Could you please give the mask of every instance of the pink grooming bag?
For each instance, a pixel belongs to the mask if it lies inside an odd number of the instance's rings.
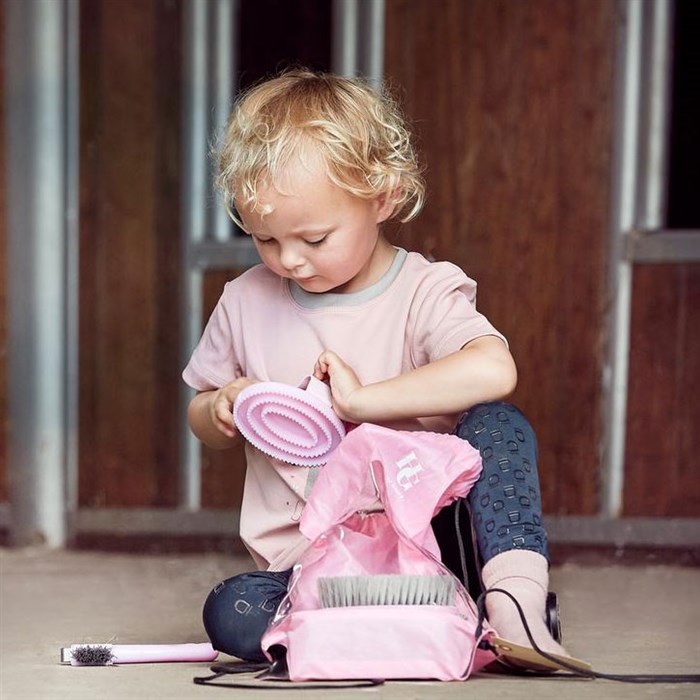
[[[300,530],[311,543],[295,565],[287,595],[262,639],[262,648],[269,657],[271,646],[285,646],[290,679],[294,681],[321,679],[417,679],[462,680],[494,659],[493,653],[478,648],[475,633],[477,618],[475,604],[457,578],[454,605],[382,605],[323,608],[319,602],[318,579],[327,577],[390,574],[453,576],[440,561],[439,549],[430,525],[433,516],[448,503],[467,494],[481,471],[481,456],[467,442],[455,436],[424,432],[397,431],[365,423],[347,434],[318,476],[301,517]],[[484,635],[494,634],[487,625]]]

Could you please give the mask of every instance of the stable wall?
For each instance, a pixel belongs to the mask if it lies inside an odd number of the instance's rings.
[[[607,0],[387,0],[385,70],[415,127],[427,165],[428,204],[417,221],[389,232],[398,244],[456,262],[479,282],[479,306],[508,337],[520,371],[520,384],[513,399],[532,419],[539,436],[545,512],[554,515],[591,515],[598,511],[603,363],[606,344],[608,236],[611,207],[616,4]],[[81,1],[80,370],[79,502],[82,507],[174,507],[178,490],[178,390],[181,369],[177,351],[180,250],[182,3],[176,0]],[[698,453],[698,346],[700,275],[698,264],[637,266],[634,285],[624,515],[697,516],[700,492],[692,455]],[[203,507],[237,508],[242,484],[241,455],[203,452]],[[209,273],[205,280],[205,314],[212,307],[229,272]],[[0,501],[7,497],[7,463],[0,450]],[[0,425],[6,430],[8,421],[4,390],[0,391]],[[0,349],[6,345],[4,304],[0,313]],[[0,262],[5,254],[4,217],[0,230]],[[0,352],[0,390],[5,380],[4,352]]]

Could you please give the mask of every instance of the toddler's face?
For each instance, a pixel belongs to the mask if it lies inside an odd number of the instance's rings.
[[[269,185],[260,189],[260,202],[267,212],[263,215],[246,207],[237,207],[247,232],[252,236],[263,263],[278,275],[295,280],[305,291],[317,293],[332,291],[342,293],[359,291],[376,282],[386,269],[393,255],[393,248],[379,235],[379,224],[390,215],[392,206],[384,197],[366,200],[354,196],[332,183],[326,175],[322,161],[318,158],[302,162],[298,160],[288,166],[280,186],[284,194]]]

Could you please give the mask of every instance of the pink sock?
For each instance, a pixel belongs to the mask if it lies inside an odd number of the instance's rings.
[[[522,608],[533,638],[539,647],[546,652],[564,655],[569,655],[552,637],[544,620],[549,580],[548,563],[545,557],[533,551],[516,549],[498,554],[486,563],[482,571],[482,579],[485,589],[500,588],[514,596]],[[524,628],[517,609],[511,599],[503,594],[495,592],[486,595],[486,611],[489,622],[496,631],[499,637],[524,646],[532,647]]]

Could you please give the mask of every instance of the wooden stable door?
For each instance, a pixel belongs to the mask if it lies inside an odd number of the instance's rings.
[[[385,74],[404,104],[427,162],[428,204],[417,221],[390,230],[393,242],[458,264],[479,283],[478,306],[508,338],[520,370],[519,386],[513,400],[531,417],[539,437],[544,506],[548,514],[596,514],[598,505],[601,410],[613,138],[616,3],[603,0],[386,0]],[[172,507],[177,504],[178,474],[179,303],[181,258],[183,0],[81,0],[80,191],[80,371],[79,501],[82,507]],[[697,516],[700,498],[693,457],[698,451],[698,343],[700,283],[698,264],[635,269],[624,511],[629,515]],[[241,85],[293,62],[329,67],[330,1],[283,3],[242,0]],[[205,453],[203,463],[203,507],[230,508],[239,504],[242,480],[242,455]],[[238,270],[206,274],[204,285],[205,319],[226,280]],[[292,19],[275,14],[283,5],[307,33],[289,31]],[[5,452],[0,470],[0,498],[7,496]],[[0,422],[8,422],[0,366]],[[6,344],[4,310],[0,312],[0,343]],[[0,261],[4,253],[4,229],[0,226]]]

